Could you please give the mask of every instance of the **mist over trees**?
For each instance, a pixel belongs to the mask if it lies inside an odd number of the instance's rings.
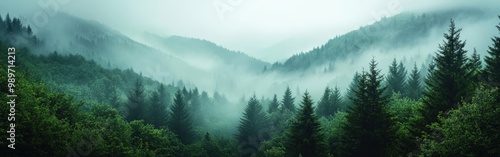
[[[476,50],[467,50],[465,39],[461,37],[462,29],[452,20],[443,20],[440,16],[428,17],[423,15],[418,17],[403,15],[381,22],[397,28],[406,28],[424,34],[426,29],[410,25],[412,20],[422,26],[432,27],[431,22],[448,23],[448,30],[444,32],[443,39],[432,56],[432,64],[418,68],[416,63],[404,63],[404,59],[394,58],[386,73],[380,67],[375,55],[367,65],[366,70],[356,72],[344,93],[337,85],[323,84],[321,95],[314,100],[307,88],[301,93],[298,86],[294,93],[289,87],[277,94],[266,95],[256,92],[249,98],[243,96],[240,102],[231,102],[222,91],[215,90],[212,94],[195,85],[186,85],[183,80],[169,84],[147,77],[131,68],[121,69],[106,67],[81,55],[65,54],[55,51],[42,55],[32,54],[33,47],[18,47],[16,66],[16,93],[23,98],[16,101],[16,108],[21,114],[17,114],[16,131],[16,146],[18,151],[11,150],[7,147],[0,148],[0,154],[12,156],[122,156],[228,157],[239,156],[292,157],[365,156],[500,156],[498,145],[500,130],[500,37],[494,35],[486,56],[481,57]],[[334,38],[327,44],[308,53],[295,56],[281,64],[277,63],[263,73],[278,69],[292,71],[328,61],[333,58],[323,52],[338,48],[357,52],[377,42],[360,37],[349,39],[360,41],[356,44],[349,44],[339,47],[337,42],[349,43],[345,37],[341,39]],[[30,26],[25,26],[19,19],[0,15],[0,32],[8,36],[1,38],[0,49],[4,50],[12,45],[21,44],[35,45],[45,43],[33,35]],[[1,101],[6,102],[10,100],[5,86],[0,86]],[[392,37],[382,38],[398,46],[405,45],[407,41],[398,41]],[[8,84],[8,75],[0,75],[0,84]],[[7,64],[0,64],[0,73],[8,73]],[[9,112],[9,108],[1,107],[0,112],[4,116]],[[9,122],[0,120],[0,125],[8,126]],[[0,53],[0,58],[7,58],[7,53]],[[0,144],[8,145],[9,141],[3,139]],[[83,143],[89,152],[82,152]],[[265,64],[253,59],[253,64]],[[183,43],[185,39],[171,39]],[[203,43],[207,47],[214,47],[209,43]],[[500,22],[496,27],[500,34]],[[427,76],[421,77],[425,71]],[[321,54],[314,57],[309,55]]]

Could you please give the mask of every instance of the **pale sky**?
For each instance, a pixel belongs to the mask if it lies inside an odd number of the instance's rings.
[[[31,17],[38,12],[44,12],[50,15],[58,15],[53,10],[66,12],[87,19],[95,20],[121,32],[133,38],[144,32],[149,32],[164,36],[175,35],[205,39],[232,50],[241,51],[257,58],[272,62],[285,59],[294,54],[310,50],[314,47],[322,45],[332,38],[371,23],[383,16],[391,16],[407,10],[430,10],[438,8],[462,6],[477,6],[493,8],[500,8],[500,2],[496,0],[445,0],[441,1],[431,0],[298,0],[147,0],[44,0],[37,1],[28,0],[1,0],[0,12],[4,17],[6,12],[10,12],[14,16],[19,15]]]

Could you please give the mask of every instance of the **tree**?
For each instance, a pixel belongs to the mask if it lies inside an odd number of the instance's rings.
[[[182,143],[187,144],[191,143],[193,140],[192,138],[194,134],[193,132],[191,115],[190,114],[185,101],[180,90],[178,90],[175,95],[174,102],[170,109],[170,115],[168,124],[168,128],[177,135],[177,136],[181,141]]]
[[[459,102],[463,100],[470,101],[470,94],[473,89],[471,89],[471,73],[468,69],[467,63],[466,50],[464,50],[465,43],[460,38],[461,29],[457,29],[453,20],[450,20],[450,27],[448,30],[448,34],[444,34],[445,42],[440,45],[437,53],[434,57],[435,69],[431,70],[426,81],[427,87],[423,93],[424,97],[423,101],[424,105],[420,111],[424,119],[415,127],[424,131],[430,131],[424,126],[436,121],[439,114],[453,108],[457,107]],[[417,135],[421,133],[417,131]]]
[[[268,109],[268,113],[270,114],[274,112],[278,111],[279,105],[278,98],[277,100],[277,96],[275,93],[273,99],[269,105]]]
[[[389,73],[386,79],[387,79],[387,92],[389,92],[389,94],[396,93],[402,93],[405,87],[404,88],[406,81],[406,74],[407,74],[406,70],[404,66],[401,61],[398,65],[396,60],[395,58],[389,68]]]
[[[458,109],[450,110],[447,116],[439,116],[438,123],[433,123],[430,127],[432,132],[424,135],[423,145],[420,148],[423,156],[500,156],[500,150],[497,143],[500,142],[500,104],[496,99],[498,93],[496,88],[492,90],[480,87],[474,95],[471,103],[461,104]]]
[[[492,46],[489,46],[488,53],[490,55],[485,57],[486,66],[485,70],[487,74],[487,79],[490,85],[500,88],[500,37],[496,36],[492,38],[493,44]],[[496,26],[499,31],[500,31],[500,24]]]
[[[381,87],[381,83],[383,78],[380,74],[380,70],[376,69],[377,64],[373,58],[370,64],[369,72],[362,72],[359,83],[355,91],[356,97],[351,99],[354,103],[346,118],[348,121],[341,126],[345,134],[341,137],[341,147],[338,156],[390,156],[389,152],[389,148],[394,138],[394,123],[391,118],[392,116],[387,110],[388,97],[383,94],[387,87]]]
[[[151,97],[150,101],[149,116],[149,123],[153,125],[155,128],[159,128],[166,125],[167,117],[168,113],[165,102],[165,97],[161,95],[165,95],[165,89],[163,85],[164,84],[161,84],[156,91],[154,91]]]
[[[6,21],[5,19],[7,30],[8,33],[13,32],[13,30],[12,19],[11,19],[9,14],[6,15]]]
[[[422,96],[421,76],[420,72],[415,63],[412,71],[408,80],[407,85],[406,84],[407,89],[405,93],[406,96],[411,99],[416,100],[420,99]]]
[[[473,87],[477,87],[479,85],[481,74],[482,68],[480,55],[477,52],[475,48],[474,49],[473,53],[470,59],[467,64],[468,64],[468,67],[471,74],[471,79],[472,77],[471,83],[473,83]]]
[[[356,90],[359,83],[359,81],[361,77],[361,75],[357,72],[356,72],[353,78],[353,79],[350,84],[347,92],[347,100],[350,100],[346,102],[348,102],[348,106],[352,106],[353,102],[351,100],[356,97],[355,90]],[[347,107],[346,109],[348,109]]]
[[[289,87],[288,86],[283,97],[282,103],[281,110],[285,110],[286,109],[294,113],[296,109],[295,110],[294,99],[295,99],[292,95],[291,91]]]
[[[316,111],[316,112],[319,117],[326,116],[330,116],[331,114],[330,115],[332,108],[330,107],[332,107],[330,99],[331,91],[329,87],[326,87],[323,95],[318,103],[318,105]]]
[[[128,99],[128,107],[127,105],[128,112],[128,116],[126,116],[129,122],[130,121],[144,119],[144,114],[146,114],[145,111],[147,108],[145,105],[145,98],[144,87],[141,79],[139,78],[135,82],[133,90],[129,92]]]
[[[240,119],[240,123],[238,127],[238,132],[236,136],[239,143],[238,148],[240,150],[255,150],[253,151],[248,151],[251,153],[240,152],[244,156],[250,156],[255,153],[256,153],[259,148],[261,142],[265,140],[263,133],[267,132],[269,127],[268,119],[261,105],[257,99],[255,95],[249,100],[242,118]]]
[[[307,157],[315,157],[326,156],[326,147],[324,139],[324,135],[322,133],[320,124],[314,112],[313,102],[308,93],[307,90],[304,94],[303,99],[301,103],[301,109],[299,110],[297,115],[286,135],[286,148],[287,156],[296,157],[300,156]]]
[[[339,111],[345,107],[343,104],[344,104],[343,99],[342,101],[342,96],[338,87],[339,86],[336,86],[331,93],[330,96],[329,101],[330,99],[331,110],[329,111],[331,111],[330,115],[334,115],[335,113]]]
[[[202,123],[203,119],[201,107],[200,96],[197,88],[195,88],[191,93],[190,109],[193,116],[193,120],[196,125],[198,125]]]

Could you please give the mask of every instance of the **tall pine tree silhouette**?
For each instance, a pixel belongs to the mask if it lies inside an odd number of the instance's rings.
[[[421,98],[422,96],[422,90],[421,77],[420,72],[415,63],[408,80],[407,83],[406,87],[407,87],[405,94],[408,98],[415,100],[417,100]]]
[[[351,99],[354,103],[346,118],[348,121],[341,126],[345,134],[341,137],[341,146],[337,155],[342,156],[372,156],[376,157],[387,156],[389,155],[389,147],[394,138],[394,123],[391,119],[391,115],[387,110],[388,97],[383,95],[385,87],[381,87],[381,82],[383,78],[380,74],[380,70],[376,69],[377,63],[372,59],[368,73],[364,72],[360,75],[360,79],[357,87],[355,91],[356,97]]]
[[[485,70],[487,74],[487,79],[490,85],[500,88],[500,37],[496,36],[492,38],[493,43],[492,46],[489,46],[488,53],[490,55],[485,57],[486,66]],[[500,24],[495,27],[500,31]]]
[[[286,109],[292,112],[295,112],[296,109],[294,103],[294,99],[295,99],[292,95],[291,91],[289,87],[288,86],[283,97],[281,109],[284,110]]]
[[[424,97],[423,102],[423,108],[419,109],[423,117],[423,120],[418,122],[416,128],[421,130],[416,132],[418,136],[422,131],[430,131],[425,126],[437,121],[438,114],[441,112],[445,112],[453,108],[457,108],[459,103],[463,100],[469,101],[473,91],[471,87],[471,72],[468,68],[467,63],[466,50],[464,50],[465,42],[460,39],[460,35],[461,29],[457,29],[453,20],[450,20],[450,26],[447,34],[444,34],[445,42],[440,45],[437,53],[434,57],[435,68],[429,71],[429,75],[427,78],[426,83],[427,87],[423,93]]]
[[[135,82],[133,90],[129,93],[128,98],[128,102],[127,107],[128,111],[127,120],[131,121],[135,120],[144,119],[146,113],[144,112],[148,109],[145,105],[145,98],[144,87],[141,79],[139,77]]]
[[[182,143],[187,144],[191,143],[194,134],[193,132],[191,114],[190,116],[189,110],[180,90],[178,90],[175,95],[174,102],[170,109],[171,113],[169,114],[171,114],[169,118],[168,127],[171,131],[175,133]]]
[[[244,156],[250,156],[256,153],[259,148],[260,143],[267,137],[263,134],[269,131],[269,122],[267,116],[264,111],[262,106],[257,99],[255,95],[251,97],[240,121],[238,128],[238,132],[236,136],[239,143],[239,150],[251,150],[249,151],[245,151],[239,152]]]
[[[324,140],[324,136],[322,133],[320,124],[318,121],[318,119],[314,113],[313,102],[308,93],[307,90],[304,94],[303,99],[301,104],[301,108],[286,135],[286,148],[287,156],[294,157],[302,156],[303,157],[317,157],[326,156],[326,146]]]
[[[389,68],[389,73],[387,77],[387,91],[389,94],[396,93],[403,93],[404,87],[405,89],[406,78],[406,74],[407,74],[406,70],[404,66],[401,61],[399,64],[398,64],[396,60],[395,58]]]

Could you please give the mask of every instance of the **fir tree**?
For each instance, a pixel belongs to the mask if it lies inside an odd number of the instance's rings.
[[[334,116],[333,115],[340,110],[342,110],[344,107],[343,103],[342,96],[338,87],[339,86],[336,86],[331,93],[330,96],[329,101],[330,99],[331,110],[329,111],[331,111],[330,115]]]
[[[481,78],[482,65],[480,56],[477,52],[475,48],[474,49],[473,53],[468,63],[468,67],[470,71],[472,80],[471,79],[471,83],[473,84],[474,89],[479,86],[480,76]]]
[[[277,96],[275,93],[274,96],[270,104],[269,103],[268,112],[270,114],[274,112],[278,111],[279,103],[277,97]]]
[[[288,86],[283,97],[282,103],[281,110],[285,110],[286,109],[292,112],[295,112],[296,108],[295,110],[294,99],[295,99],[292,95],[291,91],[289,87]]]
[[[346,119],[348,121],[341,126],[345,134],[341,137],[341,147],[338,156],[389,156],[389,146],[393,139],[393,126],[394,124],[389,113],[386,108],[389,99],[383,95],[385,87],[381,87],[381,82],[383,78],[380,74],[380,70],[376,69],[377,63],[373,59],[370,64],[369,72],[362,72],[356,91],[355,89],[356,97],[351,99],[354,103]]]
[[[434,58],[435,69],[429,71],[429,75],[426,81],[427,87],[423,93],[424,97],[423,102],[424,106],[420,110],[421,115],[422,113],[423,119],[415,128],[425,131],[428,131],[427,125],[437,121],[438,114],[441,112],[445,112],[453,108],[458,107],[458,103],[469,100],[473,89],[471,89],[471,72],[468,70],[466,53],[467,51],[463,49],[466,44],[460,38],[461,29],[457,29],[453,20],[450,20],[450,27],[447,34],[444,34],[445,42],[439,46],[439,50]],[[421,131],[416,131],[417,135],[421,133]]]
[[[326,146],[324,140],[324,136],[322,133],[320,124],[317,117],[314,114],[313,102],[309,95],[309,94],[306,90],[301,104],[301,108],[298,113],[289,130],[286,135],[286,148],[287,156],[294,157],[300,157],[298,156],[307,157],[315,157],[326,156]]]
[[[145,98],[144,87],[141,79],[139,78],[135,82],[133,90],[129,93],[128,98],[128,105],[127,103],[128,114],[127,119],[130,121],[144,119],[145,110],[147,109],[145,101]]]
[[[420,99],[422,96],[422,92],[421,77],[420,72],[415,63],[414,66],[414,67],[410,75],[409,79],[407,83],[407,89],[405,93],[407,97],[411,99],[416,100]]]
[[[181,141],[182,143],[187,144],[191,143],[193,141],[192,138],[194,134],[193,132],[191,115],[190,114],[188,108],[180,90],[178,90],[175,95],[174,102],[170,109],[170,115],[168,124],[168,128],[177,135],[177,136]]]
[[[361,75],[357,72],[356,72],[351,83],[350,83],[347,93],[347,100],[346,98],[348,105],[346,106],[352,106],[353,102],[351,100],[354,98],[356,98],[355,90],[356,90],[359,83],[359,81],[361,77]],[[348,108],[349,107],[345,108],[348,109]]]
[[[261,105],[257,99],[255,95],[248,101],[248,104],[238,126],[238,133],[236,137],[239,143],[239,150],[249,150],[253,149],[256,153],[259,148],[260,144],[264,139],[262,133],[266,131],[269,127],[268,119]],[[253,153],[248,153],[241,152],[243,156],[251,156]]]
[[[326,87],[326,88],[323,95],[318,103],[318,105],[316,111],[316,112],[319,117],[326,116],[330,116],[331,114],[330,110],[332,110],[331,106],[332,107],[330,99],[331,91],[329,87]]]
[[[154,91],[151,97],[150,102],[149,117],[149,123],[158,128],[165,125],[166,124],[168,112],[166,108],[165,97],[164,98],[165,92],[165,90],[163,84],[159,86],[157,91]]]
[[[401,93],[403,92],[406,81],[406,76],[407,72],[401,61],[398,65],[396,60],[395,58],[389,68],[389,73],[387,77],[387,85],[388,90],[386,91],[390,94],[395,93]]]
[[[490,85],[500,88],[500,37],[496,36],[492,38],[493,44],[492,46],[489,46],[488,53],[490,55],[485,57],[486,66],[485,70],[487,75],[487,79]],[[495,27],[500,31],[500,24]]]

